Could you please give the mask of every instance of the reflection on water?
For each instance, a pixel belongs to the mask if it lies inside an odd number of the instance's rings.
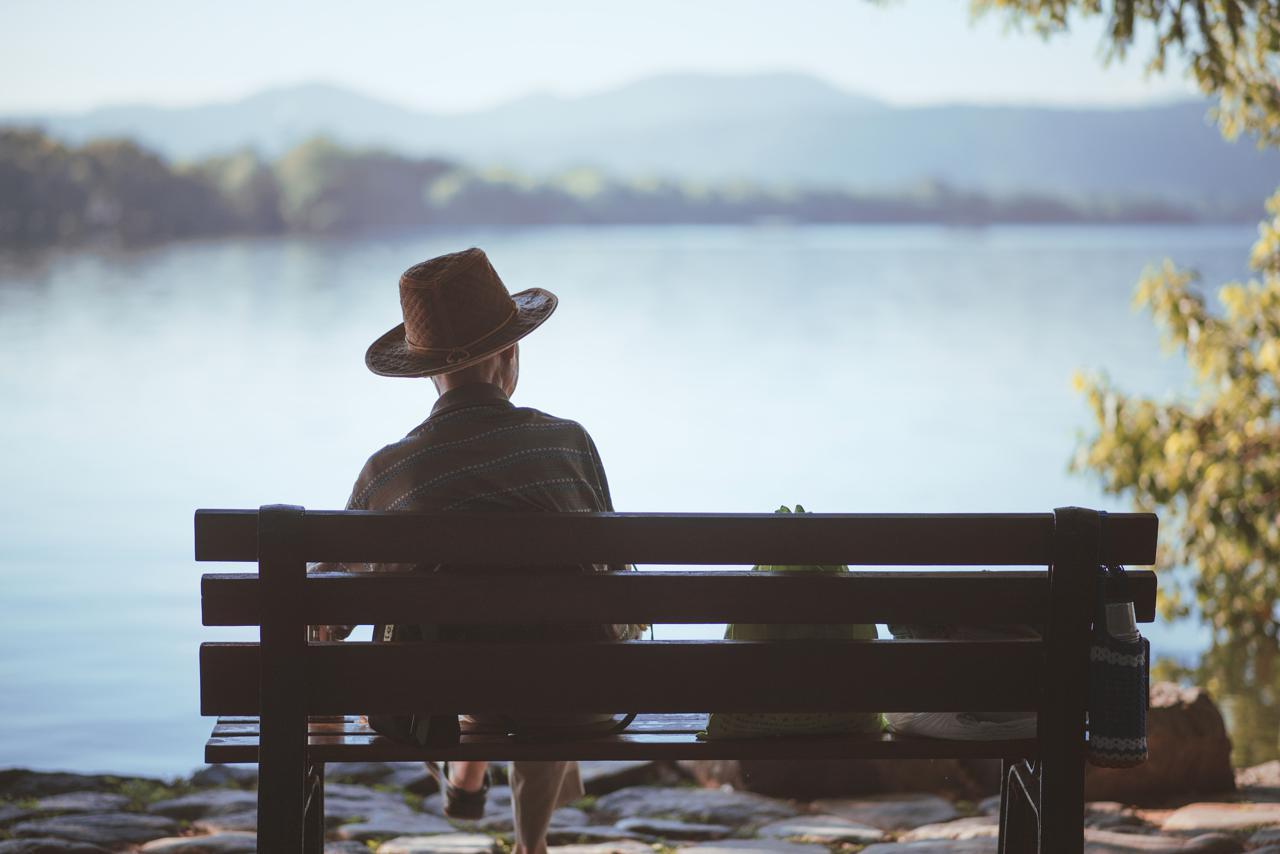
[[[286,502],[321,508],[341,506],[366,456],[422,421],[434,397],[427,382],[373,377],[362,365],[366,345],[398,321],[397,275],[415,261],[471,245],[484,246],[511,290],[545,286],[561,297],[557,315],[524,343],[518,402],[581,421],[592,432],[606,464],[616,505],[626,511],[765,511],[798,502],[815,511],[1028,511],[1072,504],[1127,509],[1065,466],[1089,415],[1068,384],[1074,369],[1104,367],[1127,389],[1159,396],[1185,383],[1183,364],[1162,354],[1151,322],[1129,309],[1134,284],[1144,265],[1167,256],[1200,268],[1209,283],[1240,277],[1255,233],[1252,227],[1109,227],[949,229],[935,227],[828,226],[793,228],[703,227],[491,230],[325,240],[292,238],[191,243],[132,252],[82,251],[0,261],[0,591],[1,765],[179,774],[197,765],[208,728],[197,711],[196,643],[245,635],[199,627],[198,575],[221,568],[191,561],[192,510]],[[1196,629],[1157,625],[1150,630],[1156,653],[1192,659],[1207,643]],[[662,627],[666,636],[714,628]],[[110,748],[96,734],[113,731]]]

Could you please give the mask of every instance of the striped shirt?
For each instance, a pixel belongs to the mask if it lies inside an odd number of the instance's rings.
[[[499,387],[484,382],[457,387],[441,395],[427,419],[402,439],[377,451],[368,459],[354,486],[346,509],[380,511],[516,511],[597,512],[613,510],[605,472],[593,440],[579,423],[549,415],[533,408],[514,406]],[[415,567],[401,564],[319,564],[313,570],[378,571],[406,571]],[[351,627],[334,627],[337,637],[346,637]],[[618,626],[615,635],[634,634]]]
[[[595,444],[582,425],[526,407],[515,407],[498,386],[477,382],[450,390],[440,397],[426,420],[402,439],[372,454],[358,477],[347,507],[360,510],[467,511],[530,511],[595,512],[612,510],[606,477]]]

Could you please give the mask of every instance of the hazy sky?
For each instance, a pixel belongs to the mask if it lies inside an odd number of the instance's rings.
[[[5,0],[0,46],[0,112],[69,110],[114,103],[194,103],[235,98],[273,86],[320,80],[348,86],[407,105],[450,111],[473,109],[541,90],[567,96],[598,91],[653,74],[669,71],[804,71],[854,90],[899,103],[950,101],[1082,103],[1129,103],[1192,94],[1182,74],[1145,81],[1139,61],[1104,68],[1100,61],[1100,19],[1077,24],[1071,34],[1046,44],[1030,33],[1006,33],[1003,20],[991,16],[971,23],[966,0],[897,0],[876,6],[866,0],[501,0],[368,0],[364,2],[235,0],[178,4],[168,0]]]

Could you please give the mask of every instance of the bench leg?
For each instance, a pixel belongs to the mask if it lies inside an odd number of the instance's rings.
[[[1081,854],[1084,843],[1084,771],[1083,738],[1079,739],[1079,750],[1071,749],[1064,751],[1068,758],[1063,761],[1043,763],[1041,771],[1041,854]]]
[[[1002,773],[999,854],[1036,854],[1039,850],[1039,815],[1036,802],[1039,794],[1039,786],[1030,766],[1022,760],[1004,760]]]
[[[260,760],[258,788],[258,851],[292,854],[303,850],[307,792],[305,758],[300,758],[297,762],[273,761],[264,756]]]
[[[307,786],[308,794],[304,822],[304,854],[322,854],[325,842],[324,775],[324,763],[309,764]]]

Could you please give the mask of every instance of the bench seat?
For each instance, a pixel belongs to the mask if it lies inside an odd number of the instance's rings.
[[[423,748],[398,743],[373,731],[361,716],[312,717],[308,726],[308,754],[314,762],[446,760],[553,760],[716,759],[977,758],[1034,759],[1039,755],[1036,740],[962,741],[891,735],[810,736],[773,739],[738,739],[698,740],[695,734],[706,726],[706,714],[640,714],[623,734],[552,741],[532,741],[499,734],[463,734],[458,746]],[[259,721],[255,716],[221,716],[204,748],[206,763],[250,763],[258,761]]]

